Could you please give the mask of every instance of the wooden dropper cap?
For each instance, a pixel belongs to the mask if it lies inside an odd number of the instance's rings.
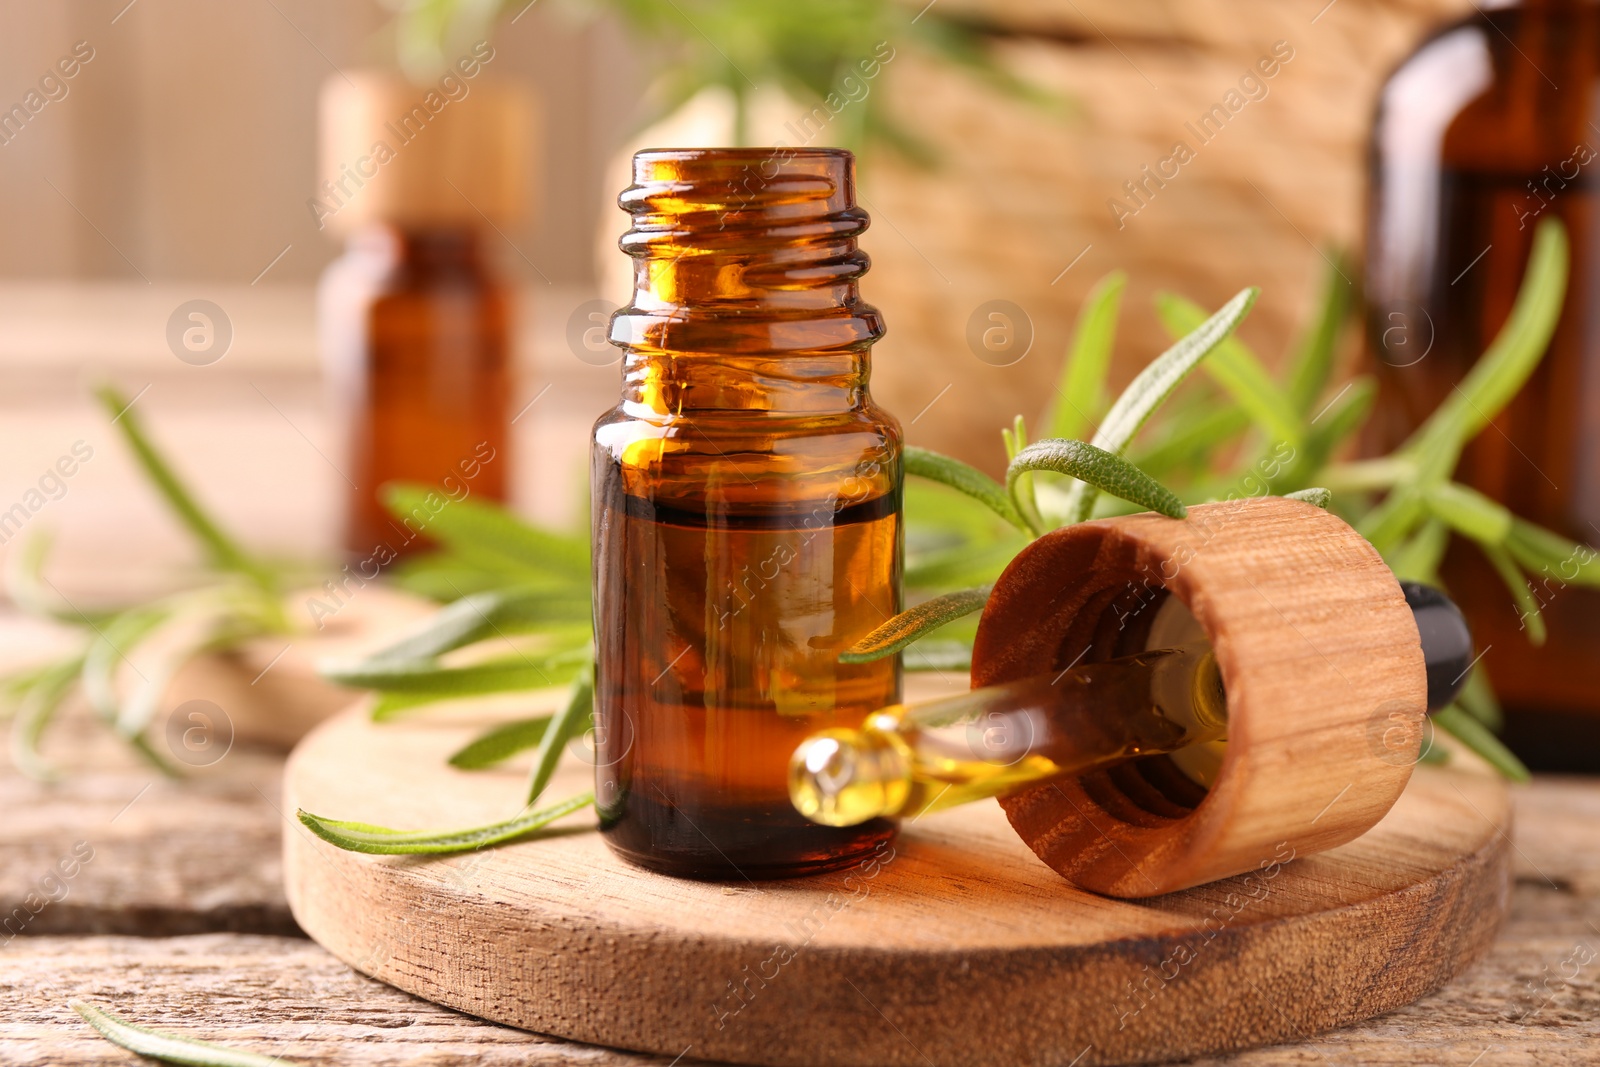
[[[1210,789],[1195,784],[1164,755],[1141,759],[1112,769],[1027,789],[1000,799],[1013,828],[1048,865],[1082,888],[1118,897],[1152,897],[1348,843],[1377,823],[1397,800],[1411,773],[1416,751],[1397,752],[1391,743],[1396,731],[1419,742],[1427,703],[1427,678],[1417,626],[1400,585],[1374,548],[1339,518],[1309,504],[1278,497],[1193,506],[1183,521],[1148,514],[1083,523],[1042,536],[1014,559],[990,595],[975,641],[971,684],[976,688],[1142,651],[1161,602],[1173,595],[1185,605],[1211,642],[1226,690],[1229,720],[1227,751]]]
[[[320,104],[320,165],[312,212],[325,227],[344,234],[374,222],[411,226],[509,224],[521,218],[528,195],[529,158],[536,116],[531,96],[521,87],[487,81],[480,71],[470,77],[454,70],[436,82],[418,86],[398,76],[380,72],[358,72],[330,77],[323,85]]]

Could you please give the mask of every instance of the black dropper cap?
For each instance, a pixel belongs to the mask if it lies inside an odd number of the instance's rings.
[[[1473,639],[1465,618],[1454,602],[1438,589],[1421,583],[1401,580],[1400,585],[1413,612],[1426,665],[1428,711],[1436,711],[1450,704],[1464,685],[1474,657]]]

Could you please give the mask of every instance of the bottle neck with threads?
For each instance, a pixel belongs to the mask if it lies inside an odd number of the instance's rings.
[[[635,156],[633,183],[620,198],[633,223],[620,245],[634,260],[635,289],[631,303],[612,318],[611,340],[625,349],[623,405],[633,417],[729,414],[764,417],[813,417],[847,413],[867,405],[868,349],[885,332],[878,312],[860,299],[857,282],[870,263],[856,242],[869,220],[855,204],[852,159],[844,150],[767,149],[653,150]]]

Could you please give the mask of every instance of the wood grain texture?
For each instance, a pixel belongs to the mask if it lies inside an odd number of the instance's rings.
[[[148,735],[153,746],[182,776],[170,779],[145,762],[76,700],[45,736],[44,755],[61,777],[49,783],[29,779],[8,768],[0,770],[0,805],[9,814],[0,827],[0,902],[0,937],[19,934],[122,933],[156,936],[214,931],[298,933],[282,891],[279,792],[282,749],[356,698],[352,691],[324,682],[315,672],[323,658],[356,656],[392,639],[433,611],[425,602],[376,586],[360,591],[319,630],[305,615],[310,593],[290,599],[304,633],[248,642],[234,651],[194,660],[173,679]],[[66,651],[62,635],[32,621],[7,618],[3,626],[19,665]],[[162,652],[161,641],[135,649],[123,667],[129,684]]]
[[[69,997],[83,997],[165,1030],[283,1056],[286,1063],[355,1067],[470,1062],[501,1064],[666,1065],[671,1059],[580,1045],[476,1020],[364,978],[314,944],[300,939],[214,935],[163,939],[97,937],[23,938],[6,947],[0,974],[0,1063],[13,1067],[68,1063],[96,1067],[145,1063],[98,1038],[65,1006]],[[1600,901],[1596,885],[1574,875],[1600,873],[1600,791],[1591,783],[1542,781],[1518,797],[1519,847],[1562,885],[1555,889],[1519,857],[1510,918],[1487,957],[1441,990],[1398,1011],[1301,1042],[1188,1061],[1196,1067],[1353,1064],[1387,1067],[1495,1065],[1499,1067],[1600,1064],[1600,961],[1572,968],[1562,962],[1600,948],[1600,937],[1586,923]],[[1536,838],[1560,836],[1560,849],[1543,856]],[[1548,835],[1519,832],[1548,814]],[[692,1050],[679,1065],[695,1062]]]
[[[420,1000],[361,975],[305,939],[223,934],[158,939],[110,937],[24,939],[8,947],[0,978],[0,1063],[10,1067],[43,1067],[48,1064],[127,1065],[151,1063],[102,1040],[67,1005],[68,999],[83,999],[135,1021],[181,1036],[218,1042],[281,1059],[286,1067],[304,1063],[372,1067],[474,1063],[495,1067],[515,1065],[585,1065],[621,1067],[669,1062],[568,1043],[482,1022]]]
[[[472,1019],[359,976],[323,950],[299,939],[223,935],[185,938],[23,937],[1,947],[0,1064],[17,1067],[62,1063],[125,1067],[144,1062],[97,1038],[64,1006],[67,997],[84,996],[154,1025],[284,1056],[287,1065],[298,1063],[370,1067],[474,1061],[488,1064],[541,1063],[626,1067],[671,1061],[554,1040]],[[1542,778],[1514,792],[1517,829],[1510,917],[1484,961],[1413,1005],[1302,1042],[1189,1061],[1197,1067],[1270,1067],[1274,1065],[1408,1067],[1421,1063],[1458,1067],[1540,1067],[1550,1064],[1600,1065],[1600,961],[1564,965],[1600,948],[1600,936],[1591,925],[1600,913],[1600,784],[1584,779]],[[0,844],[0,864],[10,857]]]
[[[0,772],[0,872],[1,942],[17,935],[107,933],[161,936],[222,930],[282,934],[298,933],[281,888],[280,758],[239,748],[199,776],[179,781],[166,780],[141,763],[98,723],[75,715],[59,726],[51,747],[68,774],[60,783],[46,784],[24,778],[9,769]]]
[[[1147,514],[1083,523],[1034,540],[1005,570],[985,608],[973,652],[973,686],[995,685],[1145,650],[1153,621],[1169,595],[1185,604],[1210,640],[1227,693],[1228,739],[1225,758],[1208,792],[1202,793],[1163,756],[1018,792],[1001,800],[1013,827],[1044,861],[1079,886],[1115,896],[1147,897],[1262,868],[1286,854],[1303,856],[1351,841],[1381,819],[1404,788],[1422,740],[1427,683],[1417,629],[1398,583],[1374,548],[1337,516],[1300,501],[1267,497],[1193,506],[1183,521]]]
[[[1438,986],[1486,949],[1506,905],[1508,807],[1504,786],[1484,774],[1424,769],[1382,824],[1353,844],[1279,868],[1143,902],[1117,901],[1076,890],[1032,856],[992,804],[926,816],[862,869],[795,882],[698,884],[631,869],[608,853],[585,814],[567,819],[556,836],[475,854],[436,858],[361,856],[342,852],[297,829],[284,839],[287,892],[300,926],[343,959],[384,981],[480,1016],[584,1041],[674,1055],[766,1064],[968,1064],[1141,1062],[1296,1038],[1390,1009]],[[324,723],[297,748],[286,769],[285,803],[331,816],[405,827],[471,825],[514,813],[522,783],[518,770],[471,774],[449,770],[440,759],[466,732],[438,720],[376,728],[355,712]],[[552,799],[589,787],[584,768],[567,768],[550,788]]]

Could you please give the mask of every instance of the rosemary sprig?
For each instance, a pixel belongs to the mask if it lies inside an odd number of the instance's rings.
[[[991,587],[987,586],[960,590],[933,597],[897,615],[872,631],[839,656],[842,663],[867,663],[898,652],[929,633],[955,620],[981,610],[988,599]]]
[[[270,593],[276,589],[276,577],[267,566],[244,551],[199,504],[178,478],[169,463],[157,451],[144,431],[141,420],[124,395],[110,385],[102,385],[95,390],[95,394],[121,431],[125,441],[144,472],[166,501],[173,512],[208,552],[212,561],[218,568],[244,575]]]
[[[132,1023],[107,1011],[81,1001],[72,1001],[68,1004],[107,1040],[136,1054],[169,1063],[199,1067],[293,1067],[280,1057],[260,1055],[204,1041],[176,1036]]]
[[[507,820],[475,828],[439,831],[401,831],[359,823],[333,820],[301,810],[297,816],[314,834],[344,850],[385,854],[420,853],[439,854],[471,850],[526,837],[559,818],[592,804],[593,793],[585,793],[542,809],[534,809],[564,755],[567,744],[592,728],[594,695],[592,661],[586,659],[571,685],[564,705],[554,715],[520,721],[490,730],[456,752],[449,760],[455,766],[474,769],[493,765],[529,747],[536,748],[523,811]]]
[[[495,766],[518,753],[537,746],[548,731],[553,715],[542,715],[512,721],[480,735],[451,755],[447,762],[458,769],[472,770]]]
[[[1167,293],[1158,298],[1158,312],[1179,341],[1142,373],[1102,417],[1094,454],[1078,441],[1024,442],[1021,422],[1002,432],[1008,455],[1008,501],[996,508],[993,494],[955,485],[982,475],[925,451],[909,473],[953,485],[1006,520],[1021,514],[1035,535],[1044,531],[1036,522],[1061,490],[1022,478],[1045,467],[1073,478],[1064,495],[1060,526],[1112,511],[1096,498],[1103,491],[1139,507],[1180,515],[1181,501],[1275,492],[1329,508],[1335,499],[1327,485],[1351,491],[1341,508],[1403,577],[1438,583],[1437,568],[1451,532],[1476,542],[1505,581],[1534,644],[1544,640],[1544,623],[1523,572],[1559,569],[1572,581],[1600,588],[1600,561],[1582,547],[1515,516],[1503,506],[1449,478],[1464,445],[1510,401],[1542,358],[1560,313],[1567,278],[1567,243],[1559,222],[1541,223],[1518,299],[1504,328],[1455,394],[1390,458],[1346,464],[1329,463],[1332,455],[1363,423],[1375,392],[1369,379],[1357,378],[1312,416],[1329,380],[1339,337],[1350,306],[1348,287],[1328,276],[1320,307],[1280,386],[1232,331],[1255,297],[1250,289],[1210,319],[1194,304]],[[1102,350],[1082,339],[1110,336],[1121,278],[1114,275],[1098,285],[1083,307],[1063,381],[1074,383],[1047,419],[1047,425],[1075,427],[1092,420],[1082,406],[1108,365]],[[1458,703],[1433,722],[1514,780],[1527,778],[1526,768],[1492,736],[1500,714],[1481,663]],[[906,648],[984,603],[969,590],[947,593],[931,588],[933,596],[863,638],[845,654],[849,662],[873,659]],[[1186,480],[1171,490],[1120,456],[1190,371],[1203,364],[1235,406],[1195,405],[1152,434],[1158,443],[1140,454]],[[1246,467],[1223,473],[1213,457],[1235,447],[1241,433],[1253,433]],[[1078,372],[1071,364],[1088,358],[1092,369]],[[1375,504],[1365,498],[1374,491],[1385,493]]]
[[[1035,537],[1052,528],[1087,518],[1099,492],[1181,519],[1186,509],[1180,498],[1121,455],[1143,426],[1196,366],[1225,342],[1253,305],[1258,290],[1245,289],[1143,370],[1109,408],[1092,443],[1053,439],[1028,444],[1022,419],[1002,433],[1010,459],[1004,487],[960,461],[920,448],[906,473],[944,484],[983,505],[1014,526],[1020,516],[1025,532]],[[903,650],[955,620],[982,610],[988,591],[987,586],[941,593],[897,616],[850,647],[843,655],[844,662],[868,662]],[[1062,378],[1072,382],[1079,399],[1062,392],[1062,403],[1046,417],[1046,426],[1074,425],[1081,412],[1063,413],[1062,407],[1075,407],[1100,394],[1109,364],[1102,350],[1114,333],[1116,305],[1122,282],[1114,276],[1098,285],[1081,313],[1069,361],[1085,354],[1095,364],[1094,375],[1073,373],[1070,363]],[[1069,489],[1035,485],[1032,475],[1042,472],[1069,478]],[[1060,502],[1058,511],[1067,517],[1054,523],[1045,518],[1050,498]],[[1014,550],[995,560],[995,574],[1016,554]],[[908,571],[922,579],[923,574],[914,562]]]
[[[192,658],[262,635],[288,632],[292,629],[281,596],[287,572],[251,555],[204,509],[154,443],[124,396],[111,386],[101,386],[94,393],[148,480],[205,553],[208,566],[198,587],[118,609],[88,612],[64,600],[43,576],[50,542],[48,532],[34,536],[14,558],[6,577],[11,597],[26,610],[76,628],[81,635],[77,648],[57,660],[10,676],[15,708],[10,745],[15,766],[31,776],[48,779],[58,774],[38,750],[58,710],[80,689],[96,716],[161,773],[174,776],[178,771],[147,738],[147,730],[172,677]],[[126,692],[118,676],[137,650],[160,638],[173,646],[142,672],[141,683]]]
[[[1327,399],[1336,352],[1353,303],[1342,272],[1334,267],[1323,282],[1321,303],[1279,383],[1234,332],[1257,298],[1256,289],[1245,289],[1212,316],[1173,294],[1159,297],[1158,308],[1169,328],[1187,330],[1111,403],[1104,387],[1125,281],[1117,274],[1100,282],[1082,307],[1056,402],[1043,421],[1055,431],[1100,425],[1091,443],[1061,437],[1029,444],[1021,418],[1002,432],[1010,461],[1004,485],[968,464],[923,448],[907,448],[907,587],[917,604],[858,641],[841,658],[859,663],[903,652],[907,669],[964,665],[970,657],[970,616],[983,608],[989,584],[1030,538],[1059,525],[1142,507],[1181,517],[1186,502],[1272,492],[1339,510],[1359,527],[1390,536],[1385,556],[1403,577],[1437,581],[1437,563],[1452,530],[1499,550],[1499,565],[1516,571],[1571,563],[1578,547],[1524,520],[1413,458],[1424,446],[1453,452],[1488,421],[1467,419],[1460,403],[1438,413],[1407,448],[1384,460],[1334,464],[1330,458],[1364,422],[1374,393],[1370,379],[1357,378]],[[502,620],[520,633],[553,635],[553,624],[536,616],[541,598],[568,597],[576,612],[588,584],[587,557],[579,568],[575,544],[562,567],[548,567],[549,554],[508,516],[494,526],[493,551],[478,542],[475,529],[490,528],[482,515],[444,534],[446,557],[424,565],[493,589],[509,599],[468,600],[441,613],[429,630],[336,677],[380,687],[374,716],[382,717],[466,690],[495,691],[537,684],[526,662],[451,667],[438,659],[491,635],[482,619]],[[1530,371],[1550,337],[1565,280],[1565,241],[1546,223],[1506,334],[1493,345],[1468,394],[1476,405],[1504,404]],[[455,756],[461,765],[486,766],[538,745],[540,767],[566,740],[541,720],[528,720],[482,733]],[[1512,778],[1526,773],[1488,730],[1460,727],[1454,713],[1437,722]],[[1492,729],[1499,712],[1480,666],[1458,705],[1460,715]],[[1221,358],[1208,387],[1169,417],[1156,417],[1193,371]],[[1577,579],[1600,586],[1600,561],[1585,558]],[[513,592],[539,569],[544,588]],[[1414,497],[1407,507],[1369,496],[1387,490],[1390,497]],[[1145,462],[1175,479],[1169,488],[1143,468]],[[1536,605],[1523,600],[1531,629],[1537,625]],[[1231,466],[1217,457],[1244,456]]]
[[[1061,369],[1057,386],[1058,403],[1054,406],[1047,424],[1051,437],[1059,439],[1077,439],[1090,425],[1090,413],[1106,408],[1105,381],[1110,369],[1122,297],[1126,286],[1126,275],[1119,271],[1104,276],[1087,294],[1078,316],[1071,347]]]
[[[402,831],[361,823],[327,819],[302,810],[297,812],[298,819],[315,835],[344,850],[372,854],[446,854],[479,849],[525,838],[560,818],[593,804],[593,794],[584,793],[544,808],[526,811],[504,821],[474,828],[439,831]]]
[[[1271,492],[1337,509],[1375,544],[1400,576],[1432,582],[1451,534],[1476,542],[1508,585],[1533,640],[1542,640],[1544,624],[1526,574],[1557,572],[1563,582],[1600,587],[1600,557],[1449,478],[1464,446],[1514,396],[1541,359],[1560,311],[1567,276],[1568,244],[1558,223],[1542,222],[1516,306],[1501,333],[1456,392],[1390,457],[1349,462],[1331,460],[1370,411],[1374,385],[1359,377],[1325,400],[1352,299],[1340,269],[1329,269],[1318,310],[1278,381],[1234,333],[1258,294],[1247,288],[1212,316],[1174,294],[1157,298],[1161,319],[1180,337],[1110,403],[1105,389],[1125,279],[1108,275],[1085,300],[1046,426],[1057,436],[1029,444],[1022,418],[1001,432],[1010,462],[1004,484],[965,463],[925,449],[907,448],[907,587],[916,605],[858,642],[843,658],[856,663],[903,651],[908,669],[947,669],[970,660],[970,616],[984,605],[987,587],[1027,540],[1059,525],[1144,507],[1181,517],[1186,502]],[[497,506],[468,499],[430,508],[428,487],[402,485],[389,488],[387,502],[400,519],[428,508],[428,531],[443,549],[398,568],[402,586],[450,603],[421,630],[358,663],[331,665],[325,673],[338,682],[377,690],[373,718],[388,719],[434,702],[572,683],[563,712],[497,727],[472,740],[451,758],[458,767],[484,767],[537,747],[529,804],[541,793],[568,741],[589,727],[593,705],[587,538],[532,527]],[[196,589],[114,611],[83,612],[45,593],[43,538],[14,556],[9,583],[19,604],[80,627],[84,641],[68,657],[0,679],[0,698],[14,710],[12,748],[16,764],[34,775],[52,774],[37,749],[53,715],[77,686],[100,716],[157,766],[170,769],[143,736],[167,680],[190,656],[289,627],[279,594],[286,572],[248,554],[187,490],[118,393],[107,388],[97,394],[153,484],[208,555],[209,581]],[[1491,735],[1502,717],[1481,664],[1451,714],[1436,723],[1513,778],[1526,773]],[[192,631],[142,687],[123,694],[117,671],[132,650],[182,624]],[[1089,443],[1067,436],[1099,423]],[[1211,381],[1184,381],[1201,366]],[[487,659],[491,640],[509,648]]]
[[[827,142],[858,150],[875,142],[925,166],[938,161],[935,150],[889,107],[882,92],[859,93],[890,64],[911,62],[896,55],[910,52],[1053,114],[1066,112],[1070,104],[1065,96],[1010,69],[995,49],[999,38],[983,19],[935,5],[885,3],[880,0],[832,0],[824,4],[750,3],[745,0],[556,0],[565,13],[583,18],[611,16],[638,41],[655,75],[641,127],[670,115],[702,90],[718,86],[731,97],[734,112],[729,139],[735,145],[752,144],[749,116],[758,87],[778,90],[808,106],[845,93],[858,93],[829,128]],[[516,16],[525,8],[525,0],[428,0],[399,5],[394,33],[400,65],[418,81],[434,80],[474,43],[491,36],[496,18]]]

